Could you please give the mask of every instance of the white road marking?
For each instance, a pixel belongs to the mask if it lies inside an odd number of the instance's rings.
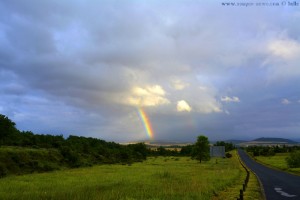
[[[292,195],[287,193],[283,191],[282,192],[282,188],[276,187],[275,186],[274,190],[279,193],[283,196],[288,197],[295,197],[298,195]]]

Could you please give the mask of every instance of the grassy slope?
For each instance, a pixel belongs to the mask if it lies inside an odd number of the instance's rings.
[[[261,156],[255,157],[256,160],[271,167],[279,169],[285,171],[295,174],[300,175],[300,168],[290,168],[288,167],[285,159],[287,158],[289,154],[287,153],[278,153],[274,156],[265,157],[267,156]]]

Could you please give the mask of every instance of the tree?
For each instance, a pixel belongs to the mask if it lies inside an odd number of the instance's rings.
[[[213,145],[216,146],[225,146],[225,152],[228,152],[234,149],[235,149],[235,147],[232,143],[228,143],[223,141],[218,141]]]
[[[200,135],[199,137],[198,135],[197,141],[194,146],[193,151],[192,157],[200,161],[201,164],[202,160],[206,161],[210,159],[210,150],[208,138],[206,136]]]
[[[14,141],[18,133],[18,131],[15,127],[16,124],[7,117],[4,115],[0,114],[0,145],[3,144],[9,144]]]
[[[186,145],[188,146],[184,146],[181,148],[180,155],[187,156],[191,156],[193,151],[194,145]]]

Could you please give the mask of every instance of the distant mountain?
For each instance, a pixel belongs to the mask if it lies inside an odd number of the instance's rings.
[[[299,143],[293,140],[282,138],[269,138],[261,137],[263,138],[258,138],[251,141],[240,143],[239,146],[268,146],[287,145],[289,146],[300,145]]]
[[[300,138],[296,139],[293,139],[296,141],[300,143]]]
[[[258,138],[251,141],[254,142],[252,141],[261,142],[275,142],[286,143],[293,144],[297,144],[298,142],[288,139],[282,138],[270,138],[260,137],[262,138]]]

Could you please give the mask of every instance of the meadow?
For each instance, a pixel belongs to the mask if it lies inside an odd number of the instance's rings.
[[[300,168],[289,168],[287,164],[286,159],[288,157],[289,153],[276,153],[276,155],[272,156],[256,156],[255,158],[257,161],[262,163],[273,168],[274,168],[288,172],[295,174],[300,175]]]
[[[245,177],[245,172],[238,162],[236,154],[231,158],[227,159],[220,158],[201,163],[188,157],[150,157],[146,161],[127,165],[116,164],[110,165],[99,165],[91,167],[63,170],[45,173],[39,173],[16,176],[10,176],[0,179],[0,199],[23,199],[34,200],[41,199],[70,200],[101,199],[105,200],[114,199],[150,199],[154,200],[167,199],[199,199],[203,200],[210,199],[237,199],[242,182]],[[251,192],[248,196],[257,196],[259,192],[256,188],[255,193]]]

